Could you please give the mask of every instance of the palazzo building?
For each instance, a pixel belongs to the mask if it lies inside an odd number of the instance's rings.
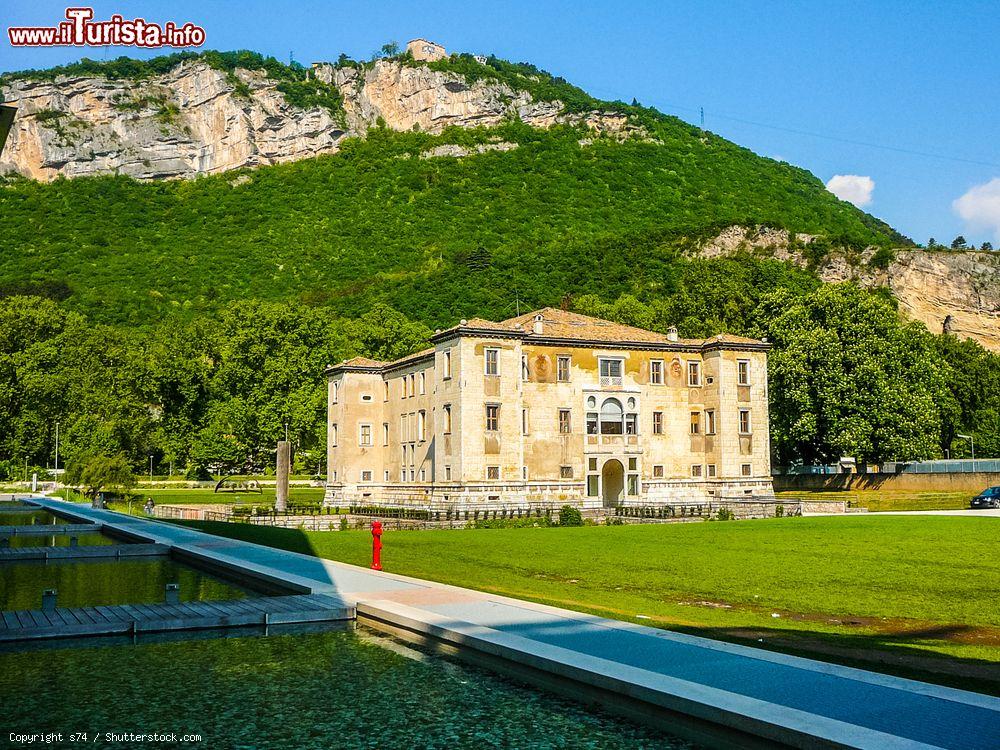
[[[556,507],[567,504],[587,509],[623,505],[652,506],[721,500],[771,499],[768,417],[767,342],[728,335],[696,340],[678,338],[675,329],[663,334],[548,307],[498,323],[480,319],[467,320],[432,337],[433,347],[390,363],[357,357],[328,368],[328,449],[327,504],[358,504],[450,510]]]

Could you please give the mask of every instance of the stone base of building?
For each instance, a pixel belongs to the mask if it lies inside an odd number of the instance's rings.
[[[323,505],[337,507],[359,507],[414,509],[446,512],[545,509],[557,509],[566,504],[584,510],[597,510],[622,506],[631,507],[659,507],[729,502],[765,502],[775,500],[771,478],[747,478],[735,479],[695,480],[661,479],[644,481],[640,494],[624,496],[615,502],[587,495],[584,481],[446,483],[327,484]]]

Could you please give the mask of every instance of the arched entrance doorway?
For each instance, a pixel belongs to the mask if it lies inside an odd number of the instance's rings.
[[[622,463],[615,459],[611,459],[604,464],[602,470],[602,495],[604,507],[614,507],[620,504],[623,497],[624,487],[624,468]]]

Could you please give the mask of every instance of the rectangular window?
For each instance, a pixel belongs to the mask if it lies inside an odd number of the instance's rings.
[[[527,408],[523,408],[521,414],[521,419],[522,435],[529,435],[529,413]]]
[[[653,465],[653,478],[664,478],[664,465]]]
[[[420,470],[420,481],[422,482],[426,481],[426,470],[422,468]]]
[[[700,362],[694,361],[689,361],[687,364],[687,378],[688,386],[693,387],[697,387],[701,385],[701,366]]]
[[[443,379],[450,379],[452,376],[452,365],[451,352],[447,350],[444,354],[444,364],[443,371],[444,369]]]
[[[637,470],[637,457],[628,457],[628,469],[633,472]]]
[[[715,464],[708,464],[707,467],[707,475],[709,478],[713,478],[717,476],[717,468]]]
[[[493,348],[487,348],[485,351],[485,375],[490,376],[499,376],[499,356],[500,352],[499,349]]]
[[[588,471],[596,471],[597,467],[597,458],[591,457],[588,461]]]
[[[558,414],[559,434],[571,434],[571,409],[559,409]]]
[[[407,388],[407,384],[406,386],[407,381],[405,376],[400,378],[400,387],[401,385],[400,394],[401,400],[406,398]]]
[[[588,475],[587,480],[587,495],[591,497],[597,497],[599,493],[599,475],[593,474],[595,475]]]
[[[426,373],[421,372],[419,376],[419,393],[423,396],[426,392]]]
[[[629,474],[627,484],[627,494],[631,496],[635,496],[639,494],[639,476],[636,474]]]
[[[332,402],[337,404],[339,396],[339,381],[335,381],[332,385]]]
[[[521,380],[527,382],[529,379],[529,374],[528,359],[527,355],[521,355]]]
[[[384,381],[383,385],[384,387],[384,401],[388,401],[390,396],[390,385],[389,381]]]
[[[500,480],[500,466],[487,466],[487,480]]]
[[[415,395],[415,375],[410,373],[409,380],[409,396],[412,397]]]
[[[446,466],[445,469],[445,480],[447,481],[451,481],[452,477],[452,473],[451,468],[450,466]]]
[[[625,415],[625,435],[634,435],[638,434],[637,429],[637,423],[638,415],[635,413],[629,413]]]
[[[568,356],[559,356],[557,359],[557,378],[558,382],[570,382],[570,372],[571,358]]]
[[[408,432],[408,414],[400,414],[400,443],[408,441],[409,437]]]
[[[663,435],[663,411],[654,411],[652,417],[653,417],[652,426],[652,433],[655,435]]]
[[[495,432],[499,430],[499,412],[500,406],[497,404],[487,404],[485,408],[485,427],[486,431]]]
[[[361,472],[361,482],[372,482],[372,471],[367,470]]]
[[[752,430],[751,417],[750,409],[739,409],[739,430],[740,434],[750,434]]]
[[[411,468],[409,471],[409,478],[411,482],[415,481],[415,473],[414,469]]]
[[[650,383],[654,385],[663,385],[664,381],[664,360],[650,360]]]
[[[387,469],[384,472],[384,482],[388,483],[390,480],[390,473]]]
[[[599,360],[600,380],[601,387],[614,386],[622,386],[622,381],[623,361],[620,359],[611,359],[603,358]]]
[[[364,423],[359,425],[359,446],[370,446],[373,444],[372,437],[372,424]]]
[[[335,483],[337,480],[337,472],[335,469],[332,473],[332,479]]]
[[[444,407],[444,434],[450,434],[452,430],[452,409],[450,404],[446,404]]]
[[[587,435],[594,435],[598,434],[598,413],[594,412],[587,412]]]
[[[750,361],[748,360],[742,359],[737,361],[737,381],[739,386],[746,386],[750,385]]]
[[[560,479],[573,479],[573,466],[560,466]]]
[[[716,429],[715,410],[705,410],[705,433],[708,435],[712,435],[716,434]]]
[[[337,424],[330,424],[330,445],[336,447],[338,443],[338,428]]]
[[[691,466],[691,476],[694,478],[702,478],[702,465],[696,464]]]
[[[752,475],[752,464],[741,464],[741,476],[748,477]]]
[[[406,479],[406,469],[402,468],[400,472],[400,481],[405,483]]]
[[[389,423],[383,423],[383,446],[387,446],[389,443]]]
[[[700,433],[701,425],[701,416],[700,412],[691,412],[690,431],[691,435],[696,435]]]
[[[422,442],[426,440],[426,414],[425,410],[420,410],[417,414],[417,420],[418,440]]]

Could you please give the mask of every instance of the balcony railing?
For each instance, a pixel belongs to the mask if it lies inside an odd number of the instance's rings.
[[[602,375],[600,378],[601,387],[620,387],[622,384],[622,376],[608,376]]]

